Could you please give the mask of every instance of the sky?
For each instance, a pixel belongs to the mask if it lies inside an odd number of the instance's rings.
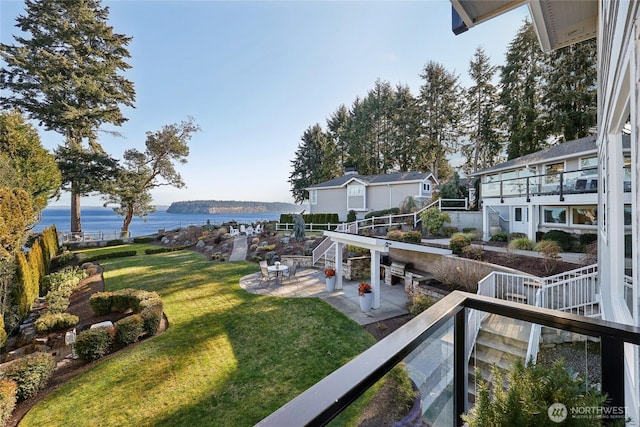
[[[293,203],[290,184],[291,164],[305,130],[318,122],[326,130],[326,121],[342,104],[349,107],[357,97],[365,97],[377,80],[409,86],[414,96],[419,93],[422,69],[430,61],[435,61],[457,75],[463,87],[469,85],[468,64],[478,46],[482,46],[494,65],[503,65],[507,47],[528,14],[526,6],[514,10],[457,36],[451,32],[451,3],[447,0],[403,1],[214,1],[102,0],[109,9],[109,22],[114,31],[134,38],[128,46],[131,68],[124,75],[134,83],[136,92],[135,108],[123,108],[128,121],[121,127],[105,126],[104,130],[117,130],[121,138],[102,132],[98,139],[108,153],[119,159],[129,147],[144,151],[146,134],[192,117],[202,130],[189,141],[188,164],[176,166],[186,184],[186,188],[161,187],[152,191],[154,204],[164,205],[183,200],[233,200]],[[0,0],[0,41],[12,45],[16,17],[24,12],[24,1]],[[39,129],[43,147],[52,150],[65,141],[58,134]],[[103,204],[98,196],[82,198],[83,207]],[[69,194],[49,205],[70,205]]]

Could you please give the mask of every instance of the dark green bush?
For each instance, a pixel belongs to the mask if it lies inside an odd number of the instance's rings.
[[[133,289],[124,289],[111,293],[111,312],[125,312],[130,309],[136,311],[135,309],[138,305],[139,301],[133,293]]]
[[[494,241],[507,242],[509,237],[508,233],[503,232],[499,232],[492,236],[491,235],[490,241]]]
[[[38,333],[45,333],[64,330],[75,326],[79,320],[78,316],[67,313],[50,313],[40,316],[35,322],[35,328]]]
[[[409,243],[421,243],[422,237],[422,233],[418,231],[409,231],[404,233],[402,237],[402,241]]]
[[[0,426],[5,426],[12,413],[15,406],[16,400],[17,385],[15,381],[8,379],[0,379]]]
[[[123,347],[138,341],[139,336],[143,334],[143,320],[141,315],[135,314],[119,320],[115,324],[115,344]]]
[[[381,217],[391,215],[397,215],[401,212],[400,211],[398,207],[393,207],[395,208],[391,208],[382,210],[374,211],[368,213],[363,217],[366,219],[374,217]]]
[[[106,242],[106,246],[116,246],[123,245],[125,244],[124,240],[120,239],[113,239]]]
[[[597,234],[591,233],[587,233],[583,234],[579,234],[579,240],[580,244],[586,246],[592,243],[597,241]]]
[[[80,358],[85,361],[91,361],[96,360],[108,353],[113,343],[113,332],[109,329],[111,328],[101,327],[83,331],[78,336],[75,344],[77,353]]]
[[[168,247],[164,247],[154,248],[145,249],[145,254],[155,254],[172,252],[179,251],[192,247],[194,245],[183,245],[181,246],[174,247],[172,248]]]
[[[143,321],[143,325],[142,326],[146,334],[150,336],[155,335],[159,329],[161,321],[162,315],[162,306],[157,306],[153,307],[148,307],[142,310],[140,314]]]
[[[457,233],[452,236],[450,240],[449,247],[453,252],[453,253],[458,255],[462,254],[464,248],[471,245],[471,241],[469,238],[469,236],[463,233]]]
[[[136,237],[133,239],[133,243],[149,243],[154,241],[154,237],[150,236],[144,236],[140,237]]]
[[[92,309],[97,316],[105,315],[111,312],[111,308],[112,300],[110,292],[99,292],[95,293],[90,297],[89,302]]]
[[[98,260],[118,258],[134,256],[137,255],[137,251],[132,250],[130,251],[124,251],[108,253],[97,255],[83,259],[83,263],[90,262],[98,261]]]
[[[444,226],[446,227],[442,227],[441,234],[446,237],[450,237],[459,231],[457,227],[453,226]]]
[[[347,219],[346,217],[347,222],[355,222],[357,219],[357,215],[355,211],[354,210],[350,210],[347,215]]]
[[[572,237],[569,233],[562,230],[551,230],[543,235],[542,240],[555,241],[561,247],[562,251],[567,251],[571,248],[572,244]]]
[[[478,230],[474,227],[464,227],[462,231],[464,233],[474,233]]]
[[[4,368],[1,374],[3,378],[13,380],[17,384],[16,395],[19,402],[23,401],[33,396],[46,385],[56,366],[55,358],[49,354],[41,352],[36,352],[14,361]]]

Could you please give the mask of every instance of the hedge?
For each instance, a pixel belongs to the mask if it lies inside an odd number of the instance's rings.
[[[155,239],[154,237],[148,236],[143,236],[141,237],[136,237],[133,239],[133,243],[149,243],[154,241]]]
[[[115,344],[122,347],[136,342],[143,332],[143,320],[139,313],[119,320],[115,324]]]
[[[40,316],[35,322],[35,328],[38,333],[45,333],[64,330],[74,326],[79,322],[79,317],[68,313],[50,313]]]
[[[78,335],[75,346],[78,357],[85,361],[91,361],[96,360],[108,353],[114,341],[111,329],[103,326],[98,328],[89,329],[82,332]]]
[[[15,381],[8,379],[0,379],[0,426],[5,426],[12,413],[15,406],[16,400],[17,385]]]
[[[305,224],[313,224],[315,229],[327,229],[326,224],[336,224],[340,223],[338,213],[315,213],[313,214],[303,214],[303,217]],[[294,214],[281,214],[279,222],[285,224],[294,224]]]
[[[92,295],[89,301],[94,313],[99,316],[107,314],[112,311],[119,311],[123,312],[129,309],[140,316],[144,332],[148,335],[154,335],[158,331],[162,315],[162,302],[160,297],[156,292],[152,292],[141,290],[128,288],[112,292],[99,292]]]
[[[392,215],[399,215],[400,211],[401,210],[397,207],[393,207],[395,208],[391,208],[382,210],[374,211],[368,213],[363,217],[366,219],[374,217],[380,217]]]
[[[137,250],[132,250],[130,251],[123,251],[107,253],[102,254],[82,259],[82,263],[92,262],[104,259],[120,258],[125,257],[133,256],[137,255]]]
[[[155,254],[172,252],[179,251],[189,248],[195,245],[192,244],[190,245],[184,245],[171,248],[169,247],[162,247],[145,249],[144,253],[148,255]]]
[[[55,358],[47,353],[37,352],[28,355],[13,362],[6,366],[1,373],[2,378],[13,380],[17,385],[16,395],[18,401],[23,401],[33,396],[46,385],[56,366]]]

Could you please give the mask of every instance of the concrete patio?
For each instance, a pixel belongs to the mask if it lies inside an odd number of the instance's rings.
[[[305,268],[299,270],[293,279],[284,278],[279,284],[274,281],[266,282],[262,281],[260,272],[243,277],[240,281],[240,286],[247,291],[256,294],[276,297],[295,298],[321,298],[359,324],[364,325],[406,314],[408,313],[406,305],[408,298],[403,285],[388,286],[381,283],[380,308],[374,309],[367,313],[363,313],[360,309],[358,298],[358,285],[361,281],[343,281],[343,289],[332,292],[326,292],[324,271],[315,269]]]

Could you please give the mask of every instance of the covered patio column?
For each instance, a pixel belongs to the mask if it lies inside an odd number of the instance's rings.
[[[370,249],[371,256],[370,269],[370,283],[372,287],[373,293],[373,301],[372,308],[376,309],[380,308],[381,293],[380,278],[380,252],[375,249]]]
[[[335,270],[336,272],[336,285],[334,289],[339,290],[343,289],[343,276],[342,267],[343,263],[342,259],[343,253],[344,243],[340,242],[336,242]]]

